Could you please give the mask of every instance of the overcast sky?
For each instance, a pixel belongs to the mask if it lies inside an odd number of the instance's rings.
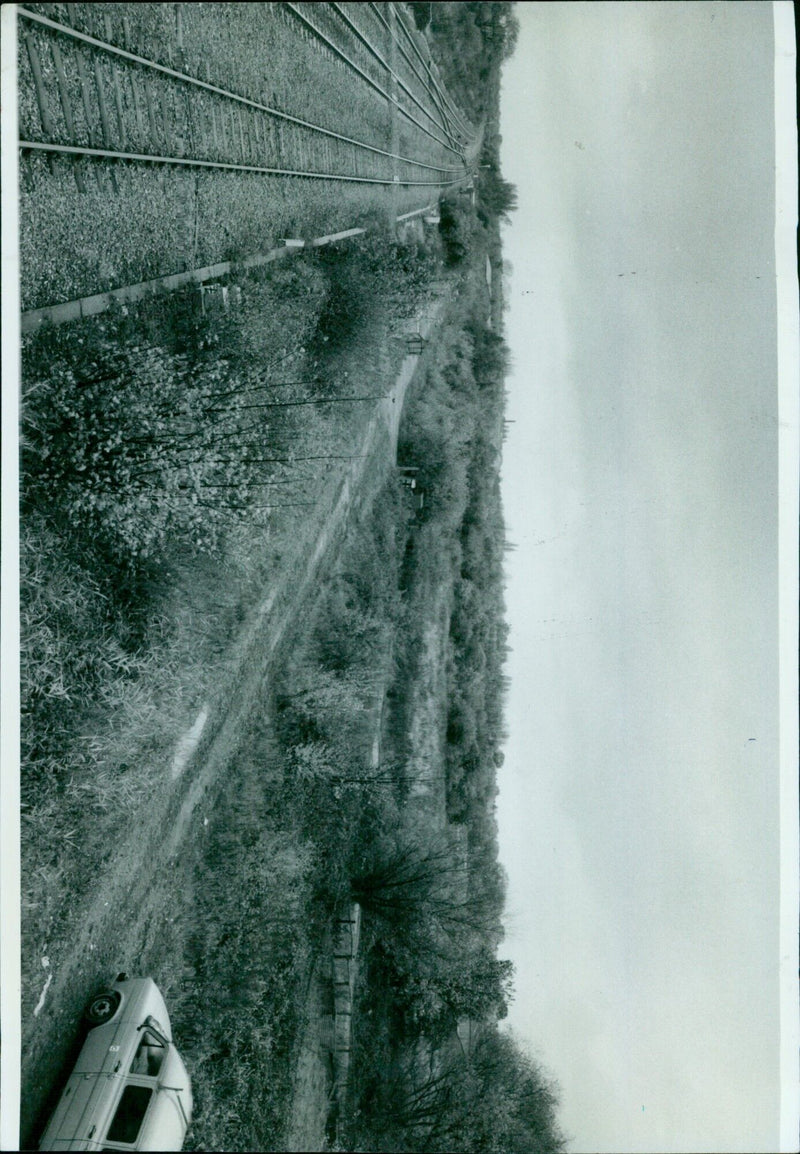
[[[778,415],[773,195],[773,17],[771,4],[640,3],[516,5],[521,27],[517,51],[504,70],[502,98],[503,172],[518,187],[519,207],[503,241],[511,272],[506,336],[514,356],[503,470],[507,536],[518,548],[507,555],[507,600],[511,639],[508,741],[498,804],[502,857],[510,875],[506,953],[517,964],[517,997],[508,1020],[562,1086],[561,1120],[575,1151],[775,1150],[779,1134],[777,505]]]

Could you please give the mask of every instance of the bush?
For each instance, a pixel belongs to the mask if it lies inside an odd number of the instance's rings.
[[[490,167],[482,168],[480,177],[477,183],[479,199],[482,211],[486,216],[508,220],[517,207],[517,190],[513,184],[502,177],[494,162]]]
[[[416,27],[418,31],[422,31],[430,24],[432,4],[426,0],[411,0],[408,4]]]
[[[419,293],[432,275],[436,263],[432,254],[413,246],[395,244],[383,232],[375,231],[355,242],[344,246],[334,245],[321,249],[317,259],[327,281],[326,297],[321,309],[313,344],[318,353],[342,351],[354,342],[363,328],[382,316],[408,310],[410,295]]]
[[[441,197],[439,208],[440,212],[439,230],[445,253],[446,262],[453,267],[463,262],[471,248],[474,219],[471,207],[467,207],[462,199],[451,195]]]

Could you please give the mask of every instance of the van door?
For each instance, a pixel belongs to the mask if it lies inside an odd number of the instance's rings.
[[[98,1139],[108,1130],[110,1120],[116,1116],[121,1094],[131,1075],[155,1076],[159,1071],[166,1048],[166,1039],[155,1029],[134,1031],[131,1024],[124,1021],[91,1029],[76,1067],[66,1087],[54,1119],[57,1123],[56,1134],[83,1139]],[[131,1095],[126,1100],[126,1108],[132,1107]]]
[[[156,1091],[155,1081],[132,1079],[127,1079],[118,1103],[105,1135],[102,1149],[137,1149],[137,1141],[148,1116]]]
[[[55,1111],[42,1138],[41,1149],[65,1148],[64,1143],[98,1140],[105,1130],[122,1083],[119,1076],[100,1074],[73,1073],[70,1077]]]
[[[123,1090],[116,1110],[107,1129],[103,1149],[150,1149],[145,1136],[149,1134],[156,1114],[160,1113],[158,1106],[158,1079],[170,1048],[165,1036],[157,1028],[140,1027],[139,1040],[127,1071]]]
[[[156,1082],[137,1078],[127,1081],[117,1109],[107,1131],[101,1148],[107,1150],[166,1151],[180,1151],[183,1145],[187,1124],[176,1095],[171,1089],[159,1086]]]

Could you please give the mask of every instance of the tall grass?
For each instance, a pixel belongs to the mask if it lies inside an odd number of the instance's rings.
[[[380,303],[331,354],[319,334],[320,317],[334,281],[348,262],[323,265],[312,253],[242,280],[242,308],[226,317],[203,318],[191,293],[156,298],[99,319],[42,331],[26,338],[23,353],[23,448],[21,569],[23,877],[23,978],[29,990],[37,978],[40,942],[70,932],[113,845],[169,787],[167,767],[175,744],[205,703],[225,701],[238,673],[238,642],[271,589],[289,587],[289,576],[303,571],[344,458],[356,452],[371,409],[369,405],[284,406],[285,400],[377,391],[391,382],[395,366],[382,354],[394,301],[409,281],[389,243],[378,239],[366,250],[349,250],[367,295]],[[314,790],[327,805],[330,789],[313,783],[295,797],[287,784],[287,802],[307,811],[307,827],[314,828]]]
[[[272,739],[266,696],[239,753],[235,776],[217,796],[211,818],[178,878],[191,894],[191,903],[177,904],[170,930],[173,941],[164,972],[173,1025],[192,1075],[195,1109],[187,1150],[280,1149],[290,1095],[297,1037],[304,1017],[307,980],[325,930],[321,918],[315,917],[311,881],[315,867],[316,848],[298,831],[294,810],[282,804],[284,767]]]
[[[352,362],[381,339],[392,300],[420,276],[380,238],[364,247],[256,272],[244,281],[241,310],[215,320],[202,316],[197,295],[185,291],[94,322],[44,331],[26,339],[23,358],[22,455],[22,593],[24,762],[30,783],[58,773],[64,743],[116,683],[128,693],[152,674],[148,660],[175,631],[205,585],[199,620],[191,624],[216,642],[240,623],[264,571],[265,544],[274,537],[279,517],[289,524],[313,505],[330,469],[351,451],[365,405],[304,405],[305,400],[361,392]]]
[[[291,802],[299,807],[305,832],[320,848],[320,868],[316,877],[317,894],[330,911],[349,895],[351,872],[379,830],[396,822],[404,786],[400,767],[384,757],[372,765],[373,742],[380,729],[385,691],[393,676],[394,635],[403,614],[398,585],[399,565],[405,534],[405,517],[399,485],[392,476],[377,496],[362,524],[352,525],[337,569],[322,592],[314,615],[307,625],[307,644],[296,649],[276,690],[276,728],[290,772]]]

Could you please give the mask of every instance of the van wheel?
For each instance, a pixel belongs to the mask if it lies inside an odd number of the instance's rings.
[[[114,1016],[120,1003],[120,995],[115,992],[108,992],[97,995],[87,1006],[85,1012],[85,1018],[92,1026],[104,1024]]]

